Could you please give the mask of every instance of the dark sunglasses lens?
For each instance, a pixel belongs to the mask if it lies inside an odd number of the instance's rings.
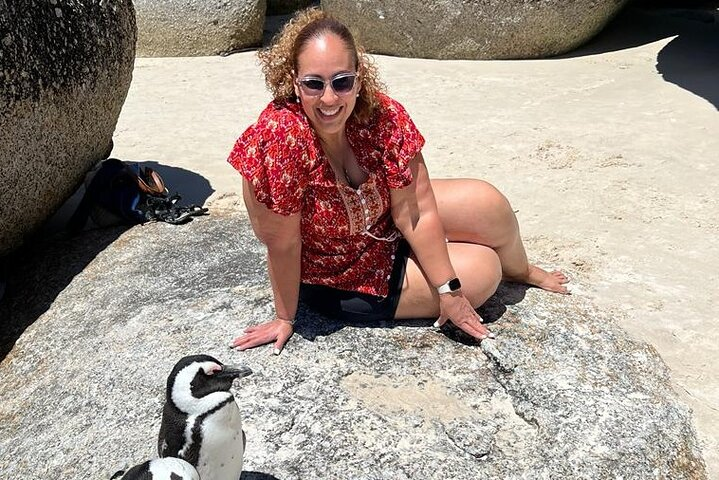
[[[301,81],[302,85],[309,90],[316,92],[321,92],[324,88],[324,81],[317,79],[305,79]]]
[[[332,87],[335,92],[340,93],[345,93],[349,92],[353,88],[355,80],[355,76],[346,76],[344,77],[336,78],[332,80]]]

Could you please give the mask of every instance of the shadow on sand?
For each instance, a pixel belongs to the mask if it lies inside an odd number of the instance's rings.
[[[122,225],[86,230],[74,235],[69,234],[65,228],[69,219],[75,211],[84,193],[82,186],[40,230],[34,238],[28,240],[23,247],[4,258],[0,259],[0,336],[0,362],[5,358],[24,331],[49,309],[55,299],[86,266],[131,226]],[[193,203],[202,205],[213,192],[208,180],[196,173],[180,168],[163,165],[153,161],[138,162],[142,166],[148,166],[159,172],[171,193],[180,192],[182,196],[181,205]]]
[[[149,167],[158,172],[163,179],[170,193],[179,193],[182,199],[179,204],[196,204],[202,206],[215,191],[211,186],[210,182],[204,177],[194,172],[180,168],[161,164],[154,161],[137,161],[141,167]]]
[[[621,13],[598,35],[587,44],[569,53],[555,57],[548,60],[594,55],[636,47],[673,37],[658,54],[656,65],[657,72],[662,75],[663,79],[708,100],[715,108],[719,108],[719,14],[709,9],[657,8],[630,6]]]

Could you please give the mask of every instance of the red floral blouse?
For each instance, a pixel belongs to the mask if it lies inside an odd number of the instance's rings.
[[[238,139],[227,161],[253,185],[257,200],[276,213],[288,215],[300,212],[302,245],[301,280],[305,283],[325,285],[344,290],[356,291],[381,296],[388,295],[388,282],[400,235],[392,220],[390,212],[390,189],[401,189],[413,182],[409,164],[424,146],[424,140],[402,105],[385,95],[380,95],[380,106],[369,124],[363,125],[350,118],[346,125],[347,136],[359,165],[368,175],[368,180],[356,189],[338,181],[300,104],[289,102],[272,102],[264,110],[255,124],[251,125]]]

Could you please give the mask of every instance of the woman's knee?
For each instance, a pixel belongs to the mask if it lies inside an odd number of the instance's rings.
[[[445,224],[445,228],[450,231],[465,232],[469,228],[484,236],[500,238],[512,233],[516,226],[516,219],[509,201],[498,189],[488,182],[477,179],[439,180],[435,188],[439,210]]]
[[[501,263],[497,254],[493,249],[480,245],[473,245],[469,247],[473,250],[470,255],[464,255],[460,258],[452,261],[462,282],[463,286],[462,291],[475,308],[483,304],[496,290],[502,278],[502,270]]]
[[[490,213],[496,216],[499,222],[513,217],[513,210],[509,201],[499,189],[487,182],[480,180],[476,180],[475,188],[478,193],[478,203],[483,206],[482,210],[486,213]]]
[[[499,206],[508,205],[508,201],[501,191],[492,184],[484,180],[471,178],[470,179],[442,180],[444,189],[449,189],[455,193],[461,193],[463,197],[472,197],[474,201],[481,204]]]

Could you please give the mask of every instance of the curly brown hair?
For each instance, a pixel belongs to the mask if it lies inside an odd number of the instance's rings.
[[[293,85],[299,54],[309,41],[328,33],[336,34],[345,44],[353,56],[361,87],[353,113],[357,121],[364,124],[371,118],[379,102],[377,94],[385,91],[385,86],[379,79],[377,69],[362,47],[356,45],[353,35],[346,26],[322,10],[315,7],[298,11],[293,17],[274,38],[270,46],[259,51],[258,54],[267,87],[276,101],[295,101],[296,97]]]

